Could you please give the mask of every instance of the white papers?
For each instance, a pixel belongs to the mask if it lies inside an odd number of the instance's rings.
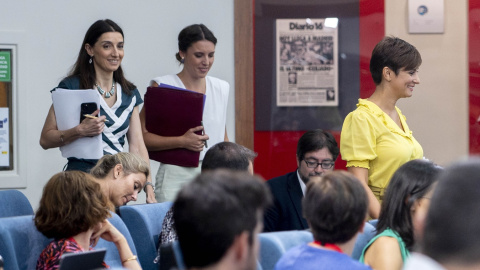
[[[97,92],[92,90],[79,90],[57,89],[52,92],[52,97],[58,130],[65,130],[70,129],[76,126],[80,123],[80,109],[82,103],[91,102],[97,103],[97,108],[100,108],[100,98]],[[82,137],[60,148],[63,157],[72,157],[86,159],[98,159],[103,156],[102,139],[101,134],[93,137]]]
[[[10,166],[10,162],[9,139],[9,108],[3,107],[1,108],[0,109],[0,167],[6,166],[6,167]]]

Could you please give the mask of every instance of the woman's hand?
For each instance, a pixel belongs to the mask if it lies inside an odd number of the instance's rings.
[[[125,237],[107,220],[103,220],[105,221],[101,222],[101,226],[94,231],[91,238],[91,244],[93,247],[97,244],[99,239],[101,238],[107,241],[115,243],[115,244],[121,241],[121,240],[125,240]]]
[[[85,118],[77,127],[78,133],[79,131],[80,136],[85,137],[95,136],[102,133],[105,126],[105,121],[106,117],[104,116],[100,116],[97,118],[93,119],[89,118]],[[96,111],[91,114],[93,116],[97,116],[100,111],[98,108]]]
[[[205,141],[209,139],[209,136],[205,134],[203,135],[198,135],[194,132],[197,132],[203,130],[203,126],[199,126],[190,129],[182,136],[183,140],[183,148],[185,148],[192,151],[198,152],[202,151],[205,144]]]
[[[43,149],[47,149],[66,145],[74,141],[79,138],[89,136],[95,136],[103,132],[103,129],[105,125],[104,121],[106,118],[105,116],[101,116],[97,118],[93,119],[88,118],[83,121],[78,125],[70,129],[66,130],[58,130],[54,109],[52,104],[44,124],[41,134],[40,140],[40,144]],[[99,109],[92,114],[94,116],[98,115]]]
[[[132,252],[125,237],[107,220],[104,220],[98,228],[92,235],[91,242],[95,246],[99,238],[101,238],[107,241],[112,242],[115,244],[118,250],[123,267],[127,269],[136,270],[140,270],[142,269],[133,253]]]

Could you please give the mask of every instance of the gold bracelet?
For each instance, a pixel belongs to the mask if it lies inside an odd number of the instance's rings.
[[[122,264],[123,264],[129,261],[136,260],[137,258],[136,254],[135,256],[134,254],[133,256],[123,261],[122,260]]]

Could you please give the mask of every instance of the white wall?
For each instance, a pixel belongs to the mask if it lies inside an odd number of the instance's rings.
[[[215,63],[209,75],[221,78],[229,82],[231,86],[227,123],[227,130],[231,140],[235,140],[234,103],[234,53],[233,0],[213,0],[195,1],[189,0],[165,1],[145,0],[141,1],[113,0],[93,0],[73,1],[51,0],[40,1],[28,0],[3,1],[1,5],[2,13],[0,17],[0,45],[12,35],[6,33],[13,31],[19,32],[14,37],[20,36],[19,53],[17,90],[19,98],[15,108],[19,110],[17,139],[21,146],[18,155],[23,165],[20,175],[22,181],[26,181],[27,188],[20,190],[26,194],[33,206],[37,207],[44,184],[55,173],[61,171],[66,161],[61,155],[59,149],[43,150],[38,143],[42,127],[51,102],[50,90],[65,76],[76,59],[86,30],[95,20],[109,18],[118,23],[123,29],[125,37],[125,56],[122,64],[127,78],[136,84],[143,96],[150,79],[157,76],[179,72],[179,67],[174,56],[177,50],[177,35],[182,28],[192,23],[203,23],[212,30],[218,39]],[[2,182],[6,175],[0,174],[0,188],[5,187]],[[157,164],[152,163],[152,169],[156,173]],[[143,194],[138,202],[146,202]]]
[[[425,156],[438,164],[445,165],[468,155],[468,41],[467,19],[468,1],[448,0],[442,0],[445,4],[445,30],[443,34],[408,34],[408,1],[385,0],[385,29],[386,35],[393,35],[401,38],[416,46],[421,54],[423,62],[419,70],[421,83],[415,87],[413,97],[401,100],[398,105],[407,118],[407,122],[415,137],[423,147]]]

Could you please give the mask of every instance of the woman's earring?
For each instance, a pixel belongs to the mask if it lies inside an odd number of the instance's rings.
[[[180,62],[183,64],[185,60],[184,61],[184,57],[182,57]]]
[[[90,56],[89,63],[90,64],[92,64],[92,60],[93,56]]]

